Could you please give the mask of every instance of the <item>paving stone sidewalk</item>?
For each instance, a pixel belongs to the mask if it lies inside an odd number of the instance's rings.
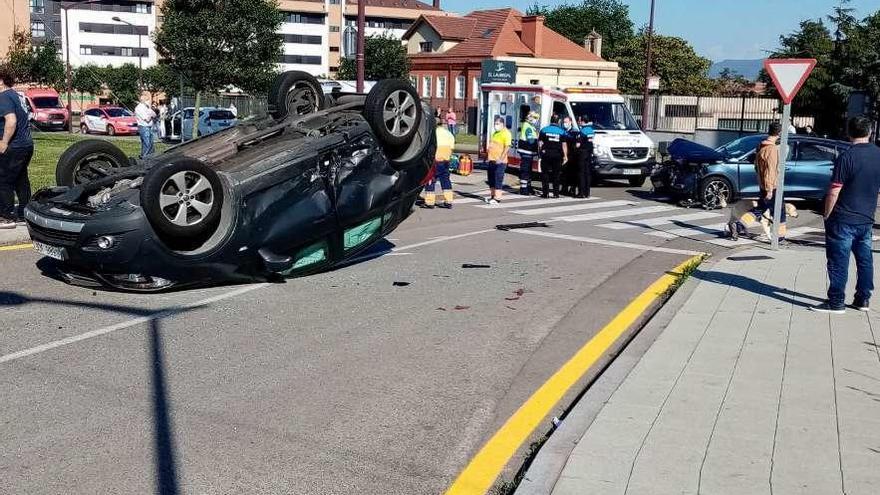
[[[694,274],[700,283],[672,321],[608,401],[575,448],[553,490],[553,495],[588,494],[880,494],[880,312],[862,313],[850,309],[843,317],[808,312],[808,306],[821,301],[827,288],[823,249],[788,248],[778,252],[761,249],[742,252]],[[851,274],[849,296],[856,276]]]

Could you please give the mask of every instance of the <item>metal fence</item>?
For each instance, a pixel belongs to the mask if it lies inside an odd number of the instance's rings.
[[[780,121],[782,102],[772,98],[714,97],[705,97],[661,95],[650,96],[646,128],[651,130],[682,133],[694,133],[698,130],[712,130],[748,133],[767,132],[770,123]],[[628,95],[624,97],[635,118],[641,123],[643,119],[643,95]],[[814,125],[813,117],[794,117],[794,126],[801,128]]]

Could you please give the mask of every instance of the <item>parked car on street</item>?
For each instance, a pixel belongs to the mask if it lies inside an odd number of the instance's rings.
[[[721,197],[728,201],[743,197],[757,197],[760,192],[754,163],[758,145],[768,137],[764,135],[752,135],[741,138],[715,149],[682,139],[675,140],[669,146],[672,159],[661,166],[654,174],[652,179],[655,189],[681,196],[691,196],[705,204],[716,204]],[[786,161],[784,191],[786,197],[793,199],[821,200],[827,192],[834,162],[839,154],[850,147],[850,143],[814,137],[793,135],[789,139],[789,152]],[[701,172],[694,169],[694,173],[682,173],[688,167],[702,167]]]
[[[54,89],[48,88],[36,88],[26,90],[24,94],[27,110],[32,119],[32,123],[40,130],[62,130],[67,129],[70,117],[70,112],[63,106],[59,94]]]
[[[106,134],[111,136],[118,135],[130,135],[138,133],[137,124],[137,120],[133,113],[125,108],[114,106],[102,106],[85,110],[82,114],[80,128],[82,134]]]
[[[227,128],[237,125],[238,120],[232,110],[227,108],[213,107],[200,107],[199,117],[198,132],[199,136],[207,136]],[[170,122],[170,131],[167,135],[167,139],[173,141],[187,141],[191,139],[193,127],[193,116],[195,111],[194,107],[188,107],[180,111],[175,112],[171,115]]]
[[[35,250],[45,256],[39,267],[67,282],[78,285],[147,292],[194,285],[271,280],[329,269],[353,258],[393,230],[411,214],[414,203],[432,173],[436,146],[434,113],[406,80],[382,80],[368,94],[344,93],[325,95],[315,77],[295,70],[280,74],[269,93],[269,115],[176,146],[144,159],[130,159],[108,139],[87,139],[76,142],[60,157],[55,178],[61,186],[39,190],[24,211]]]

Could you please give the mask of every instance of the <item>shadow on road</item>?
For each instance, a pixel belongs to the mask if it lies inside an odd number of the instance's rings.
[[[47,298],[35,298],[12,292],[0,291],[0,308],[7,306],[20,306],[32,303],[95,309],[117,313],[127,316],[149,318],[149,360],[151,367],[151,388],[152,412],[154,428],[154,464],[156,479],[156,494],[161,495],[175,495],[179,494],[177,467],[174,442],[174,432],[171,420],[171,408],[165,371],[165,361],[160,329],[161,318],[194,310],[198,307],[174,308],[155,310],[127,306],[62,300]]]
[[[803,294],[784,288],[774,286],[751,278],[736,274],[696,270],[692,276],[699,280],[716,284],[735,287],[753,293],[770,297],[779,301],[799,307],[807,308],[816,303],[825,302],[824,298]],[[805,302],[804,299],[814,302]]]

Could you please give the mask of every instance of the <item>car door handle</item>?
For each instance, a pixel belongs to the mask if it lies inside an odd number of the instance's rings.
[[[790,166],[786,166],[785,169],[786,171],[790,171],[794,168]]]

